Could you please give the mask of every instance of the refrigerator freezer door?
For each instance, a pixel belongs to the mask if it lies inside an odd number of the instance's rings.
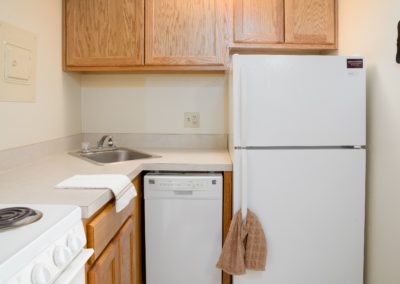
[[[254,272],[248,271],[247,275],[234,277],[234,284],[263,284],[267,283],[282,284],[363,284],[364,220],[365,186],[365,150],[246,150],[248,167],[248,206],[258,217],[263,225],[267,239],[268,252],[266,272]],[[240,150],[235,150],[236,159],[234,170],[234,210],[240,210]]]
[[[365,145],[366,106],[365,85],[365,69],[358,65],[348,65],[349,57],[335,56],[279,56],[235,55],[233,62],[233,77],[231,97],[232,118],[234,138],[234,146],[276,146],[280,147],[295,146],[332,146]]]

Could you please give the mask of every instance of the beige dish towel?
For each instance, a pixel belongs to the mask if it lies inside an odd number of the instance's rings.
[[[221,269],[228,274],[237,275],[241,275],[246,273],[246,269],[260,271],[264,271],[266,265],[267,247],[265,235],[261,224],[255,214],[249,210],[247,210],[246,224],[242,224],[242,215],[240,209],[233,217],[228,234],[223,247],[221,255],[217,264],[217,268]]]
[[[242,234],[242,238],[244,239],[245,253],[245,262],[246,268],[250,270],[261,271],[265,271],[267,251],[267,246],[265,234],[261,224],[257,217],[254,213],[247,209],[247,215],[246,224],[243,225]]]
[[[245,250],[243,241],[242,236],[242,217],[240,209],[233,217],[230,226],[227,237],[224,244],[219,260],[217,264],[217,268],[221,269],[229,274],[238,275],[245,274],[246,269],[244,260]]]

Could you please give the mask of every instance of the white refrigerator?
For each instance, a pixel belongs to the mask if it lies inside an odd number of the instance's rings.
[[[234,55],[230,78],[229,106],[230,110],[230,151],[234,165],[234,212],[241,208],[242,202],[258,216],[266,234],[268,250],[266,272],[248,271],[246,275],[234,277],[234,284],[363,284],[366,154],[366,79],[363,57],[326,56],[238,55]]]

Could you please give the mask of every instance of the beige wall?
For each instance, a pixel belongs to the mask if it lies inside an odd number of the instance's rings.
[[[400,284],[400,101],[400,66],[394,63],[395,51],[396,25],[400,17],[400,0],[341,0],[340,5],[340,54],[365,54],[368,64],[368,149],[367,256],[366,276],[367,284]],[[82,75],[82,126],[84,132],[166,133],[195,133],[220,134],[226,132],[225,117],[224,75]],[[37,102],[32,104],[22,103],[0,103],[0,149],[33,143],[81,132],[80,91],[79,76],[61,73],[61,0],[28,1],[24,0],[0,0],[0,19],[37,33],[38,37]],[[201,113],[201,127],[197,129],[184,129],[183,124],[184,111],[197,111]]]
[[[395,57],[397,33],[397,23],[400,19],[400,0],[343,0],[339,2],[340,10],[340,54],[361,54],[366,56],[368,69],[368,156],[367,207],[367,254],[366,277],[366,284],[400,284],[400,65],[395,64]]]
[[[140,133],[151,134],[155,133],[168,134],[226,134],[225,125],[225,75],[157,75],[141,74],[119,75],[82,75],[82,108],[83,132],[90,133]],[[200,128],[184,128],[184,112],[200,112]]]
[[[34,143],[76,134],[81,132],[80,87],[80,76],[63,73],[61,65],[61,0],[44,0],[38,1],[16,0],[0,0],[0,20],[20,27],[36,34],[38,39],[37,50],[37,90],[35,103],[22,103],[0,102],[0,150]]]

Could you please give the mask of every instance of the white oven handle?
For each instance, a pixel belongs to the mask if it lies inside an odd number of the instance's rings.
[[[66,269],[62,273],[55,281],[54,284],[62,284],[71,283],[81,270],[85,268],[85,265],[88,260],[92,255],[95,251],[92,249],[83,249],[82,251]]]

